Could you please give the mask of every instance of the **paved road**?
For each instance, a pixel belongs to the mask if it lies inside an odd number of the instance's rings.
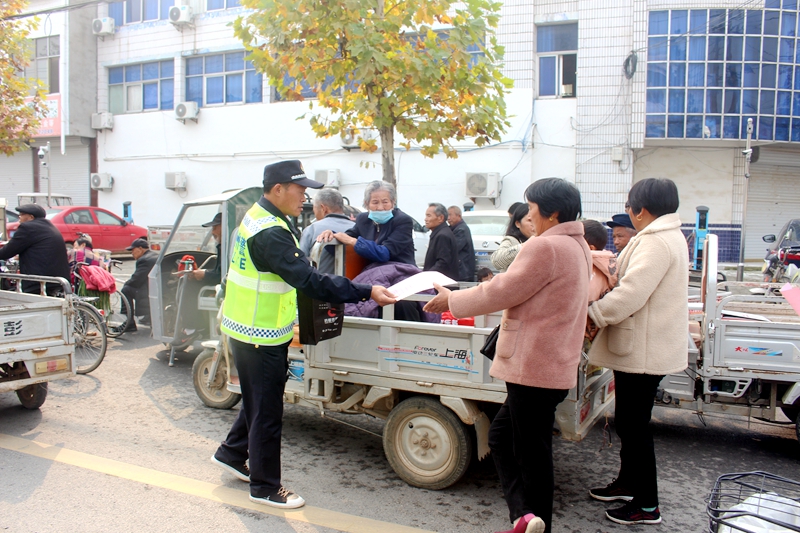
[[[52,382],[49,397],[39,412],[22,409],[13,393],[0,396],[0,531],[26,532],[119,531],[154,532],[212,531],[327,532],[396,532],[427,531],[470,533],[501,531],[507,527],[506,510],[491,462],[474,463],[463,480],[445,491],[425,491],[408,486],[395,475],[384,458],[380,436],[382,422],[365,416],[321,415],[310,408],[286,405],[283,445],[284,483],[298,491],[309,503],[303,510],[281,513],[248,502],[246,485],[214,467],[208,460],[232,423],[237,410],[221,411],[205,408],[194,394],[190,372],[195,353],[180,355],[174,368],[167,367],[168,353],[143,329],[112,342],[105,362],[90,375]],[[707,428],[692,414],[658,408],[654,420],[664,522],[659,531],[698,532],[706,528],[704,500],[719,474],[762,469],[800,480],[800,450],[793,426],[775,426],[734,418],[706,417]],[[608,448],[600,422],[582,443],[555,440],[556,492],[554,533],[578,532],[647,531],[649,527],[618,527],[603,518],[604,505],[586,497],[588,487],[608,483],[618,468],[618,441],[614,435]]]

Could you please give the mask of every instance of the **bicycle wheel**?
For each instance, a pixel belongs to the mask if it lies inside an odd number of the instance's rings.
[[[113,338],[120,337],[132,318],[132,312],[127,297],[121,291],[117,291],[109,295],[110,307],[105,317],[106,331],[108,337]]]
[[[107,338],[104,320],[92,305],[82,302],[73,302],[75,313],[72,332],[75,345],[75,366],[77,374],[86,374],[97,368],[105,356],[107,345]]]

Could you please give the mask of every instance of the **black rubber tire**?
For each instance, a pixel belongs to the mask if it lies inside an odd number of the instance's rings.
[[[780,408],[783,413],[789,420],[794,421],[798,420],[798,415],[800,415],[800,409],[796,406],[781,406]]]
[[[17,390],[16,393],[21,404],[27,409],[39,409],[43,404],[47,396],[48,388],[47,382],[44,382],[27,386],[27,387]]]
[[[75,315],[73,319],[73,339],[75,343],[75,370],[77,374],[86,374],[96,369],[102,362],[106,353],[107,345],[107,334],[104,320],[93,305],[82,302],[74,302]]]
[[[473,444],[468,429],[454,413],[435,398],[420,396],[416,396],[403,401],[390,412],[383,433],[383,444],[386,457],[395,472],[410,485],[431,490],[440,490],[449,487],[459,481],[469,467],[473,454]]]
[[[228,373],[224,361],[220,361],[215,378],[210,389],[207,385],[208,376],[212,362],[214,351],[211,349],[205,349],[201,354],[196,357],[192,367],[193,384],[197,395],[206,406],[218,409],[230,409],[236,405],[241,399],[241,395],[229,391],[227,387]]]
[[[125,329],[132,319],[132,311],[127,298],[121,291],[117,291],[109,296],[112,308],[105,318],[106,330],[108,338],[116,338],[120,336],[124,333]],[[121,312],[124,308],[125,313]]]

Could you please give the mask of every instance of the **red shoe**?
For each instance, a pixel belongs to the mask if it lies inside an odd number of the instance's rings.
[[[496,532],[499,533],[543,533],[545,530],[545,524],[542,519],[531,513],[529,513],[519,519],[513,529],[502,532]]]

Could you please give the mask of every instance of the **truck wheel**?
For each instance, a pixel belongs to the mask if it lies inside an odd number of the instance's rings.
[[[194,387],[198,396],[206,406],[218,409],[230,409],[236,405],[241,399],[241,395],[231,392],[227,390],[228,372],[223,360],[218,366],[216,375],[211,383],[211,386],[208,385],[208,379],[212,364],[212,360],[214,351],[210,349],[206,349],[196,358],[193,364],[192,371]]]
[[[453,412],[435,399],[417,396],[406,400],[397,405],[389,414],[383,433],[383,443],[385,454],[394,471],[410,485],[431,490],[440,490],[455,484],[465,473],[470,463],[473,453],[473,444],[466,427]]]
[[[23,407],[29,409],[39,409],[47,397],[48,387],[47,381],[43,383],[34,384],[15,391]]]

